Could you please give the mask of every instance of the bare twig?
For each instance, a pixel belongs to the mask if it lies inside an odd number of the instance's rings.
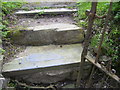
[[[95,14],[95,18],[98,19],[102,19],[106,18],[106,14],[102,16],[97,16],[99,15]],[[88,16],[89,16],[90,12],[90,10],[86,10],[85,14]]]
[[[51,85],[46,87],[40,86],[42,87],[36,86],[31,86],[24,83],[18,82],[20,81],[15,80],[15,81],[18,85],[22,86],[33,89],[49,89],[52,88],[50,89],[55,90],[57,89],[53,86],[55,85]]]
[[[112,8],[112,2],[110,2],[110,6],[106,17],[105,22],[104,28],[102,34],[98,48],[97,55],[95,61],[95,63],[97,63],[99,58],[99,56],[101,52],[101,48],[104,38],[105,33],[107,29],[108,23],[110,16],[110,15]]]

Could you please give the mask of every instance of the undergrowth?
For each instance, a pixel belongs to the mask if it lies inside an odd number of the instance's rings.
[[[119,76],[120,74],[120,68],[119,70],[120,62],[120,52],[119,54],[120,48],[120,21],[119,23],[120,19],[120,2],[114,2],[113,5],[112,10],[112,14],[108,24],[107,32],[105,34],[104,40],[102,46],[102,55],[107,55],[105,56],[111,57],[111,58],[113,62],[112,67],[116,69]],[[94,34],[91,40],[91,42],[90,46],[94,48],[98,48],[98,47],[100,40],[102,30],[103,30],[105,19],[97,19],[94,21],[93,30],[93,34]],[[91,5],[92,4],[87,2],[81,3],[81,2],[77,4],[79,5],[77,5],[79,9],[78,14],[77,21],[78,19],[78,25],[83,27],[87,28],[88,23],[86,19],[88,17],[85,14],[85,12],[88,8],[90,11]],[[109,7],[109,3],[101,2],[99,2],[97,6],[97,15],[101,16],[105,14],[107,14],[108,9]],[[81,19],[82,21],[82,22],[80,21]]]
[[[1,38],[5,38],[6,37],[8,32],[10,32],[8,30],[8,26],[11,24],[15,24],[15,19],[13,14],[17,9],[21,8],[24,3],[22,2],[4,2],[0,1],[1,6],[0,4],[1,8],[0,19],[0,36]],[[4,51],[1,47],[0,50],[0,54],[2,54],[6,51],[5,50]],[[2,44],[2,39],[1,42]]]

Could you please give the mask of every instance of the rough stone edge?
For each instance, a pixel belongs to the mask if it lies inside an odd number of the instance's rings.
[[[24,15],[29,14],[35,14],[39,13],[43,14],[50,14],[54,13],[58,14],[61,13],[59,14],[64,13],[72,13],[77,12],[77,9],[71,9],[63,8],[61,9],[66,9],[66,11],[62,10],[64,11],[60,10],[59,12],[59,8],[57,12],[57,10],[55,11],[50,11],[52,12],[48,11],[45,11],[50,9],[37,10],[33,10],[27,11],[23,10],[25,11],[18,11],[14,13],[17,15],[22,15],[26,14]],[[51,10],[52,10],[52,9],[51,8]],[[53,8],[53,10],[54,10],[54,9]],[[44,13],[42,13],[42,12],[43,12]]]

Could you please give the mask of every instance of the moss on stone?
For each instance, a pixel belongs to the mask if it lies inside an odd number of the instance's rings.
[[[23,33],[19,30],[12,30],[11,32],[10,30],[7,36],[8,37],[12,40],[16,40],[22,37],[23,35]]]

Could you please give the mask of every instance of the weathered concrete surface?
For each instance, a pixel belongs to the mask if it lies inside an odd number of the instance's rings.
[[[55,83],[59,81],[61,81],[67,79],[72,80],[76,80],[77,78],[79,68],[79,64],[73,64],[70,66],[67,65],[67,67],[63,66],[65,68],[58,67],[52,68],[47,70],[45,69],[41,71],[36,72],[22,75],[14,76],[14,78],[21,81],[22,80],[23,80],[28,83]],[[85,65],[86,66],[88,66],[84,68],[84,73],[83,78],[86,78],[89,74],[91,69],[89,68],[91,68],[91,64],[86,62]]]
[[[77,9],[73,9],[63,8],[59,8],[55,9],[46,9],[38,10],[24,11],[19,11],[14,13],[16,14],[20,14],[18,15],[23,14],[34,14],[38,13],[43,14],[53,14],[51,13],[55,14],[56,12],[57,14],[61,13],[59,14],[64,13],[70,13],[77,12]]]
[[[29,27],[28,29],[24,30],[17,31],[13,31],[11,38],[14,41],[12,42],[18,44],[23,45],[41,45],[56,44],[66,44],[79,43],[83,41],[84,39],[84,33],[83,29],[82,29],[79,27],[73,24],[68,24],[58,23],[58,24],[42,25],[34,27]]]
[[[76,63],[80,62],[80,55],[82,51],[82,47],[81,44],[73,44],[71,45],[65,45],[61,46],[57,45],[39,46],[28,46],[24,52],[22,52],[18,55],[17,55],[15,59],[10,61],[11,62],[6,63],[3,65],[3,69],[2,72],[9,72],[14,71],[31,69],[40,68],[50,67],[54,66],[58,66],[63,65]]]
[[[79,63],[81,59],[82,45],[80,44],[73,44],[69,45],[64,45],[62,46],[58,45],[40,46],[32,46],[34,47],[28,46],[25,51],[20,53],[21,54],[16,55],[16,58],[10,62],[4,64],[3,67],[3,75],[6,77],[13,77],[16,79],[20,80],[24,80],[25,82],[36,83],[54,83],[65,79],[65,78],[73,80],[75,80],[77,76],[77,70],[79,70]],[[84,76],[87,76],[89,73],[90,65],[86,63],[86,65],[85,69],[84,69],[86,73]]]
[[[50,7],[48,8],[53,7],[61,8],[62,6],[62,8],[65,7],[74,7],[76,4],[76,2],[61,2],[61,0],[58,2],[50,2],[52,1],[48,2],[44,1],[45,2],[33,2],[23,5],[24,6],[20,9],[24,9],[27,8],[32,9],[44,7]]]
[[[76,23],[72,14],[62,14],[60,15],[45,15],[39,16],[37,19],[36,17],[32,15],[33,16],[27,15],[22,17],[18,17],[18,22],[17,20],[16,25],[12,25],[11,27],[17,27],[17,30],[20,28],[26,27],[24,28],[29,27],[33,27],[43,25],[48,25],[52,24],[61,23],[65,24],[66,23],[71,24],[75,24]]]

